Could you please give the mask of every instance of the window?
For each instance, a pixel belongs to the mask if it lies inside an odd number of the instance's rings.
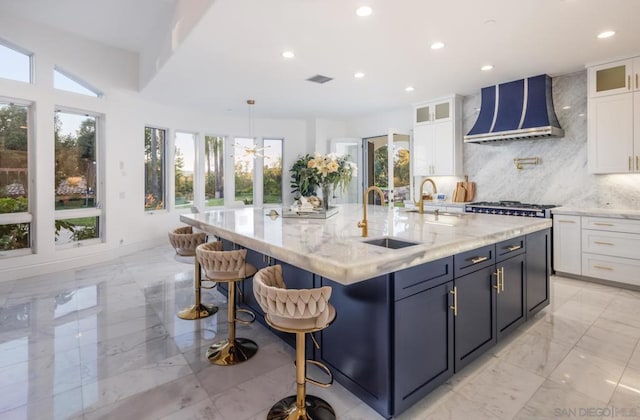
[[[257,150],[253,139],[249,138],[235,138],[234,149],[234,162],[235,194],[235,201],[241,201],[245,204],[249,205],[253,204],[253,193],[254,187],[253,182],[254,178],[253,174],[254,170],[254,158]]]
[[[166,136],[166,130],[158,128],[149,127],[145,127],[145,196],[144,205],[146,211],[165,209],[165,158]]]
[[[264,145],[263,182],[263,200],[264,204],[282,204],[282,155],[283,143],[281,139],[264,139]]]
[[[99,165],[97,133],[98,116],[70,111],[58,110],[54,115],[55,171],[54,181],[55,201],[55,240],[57,246],[100,238],[100,217],[102,212],[99,200]]]
[[[55,89],[67,91],[95,97],[101,97],[102,93],[85,82],[80,81],[77,77],[73,76],[69,73],[58,68],[54,68],[54,87]]]
[[[224,205],[224,137],[218,136],[210,136],[206,135],[204,139],[205,141],[204,145],[205,149],[204,153],[205,157],[205,204],[207,207]]]
[[[175,136],[174,153],[175,194],[175,208],[187,208],[193,205],[194,196],[194,177],[195,155],[195,135],[190,133],[185,133],[177,132]]]
[[[31,223],[31,215],[29,211],[29,143],[28,139],[29,115],[29,107],[11,102],[0,102],[0,256],[6,251],[26,249],[30,248]]]
[[[7,42],[5,42],[0,39],[0,77],[2,78],[29,83],[31,82],[31,60],[32,54],[21,50]]]

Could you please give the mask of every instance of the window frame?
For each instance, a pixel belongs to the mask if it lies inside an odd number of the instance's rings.
[[[33,168],[35,168],[35,155],[33,151],[35,143],[34,138],[34,130],[32,126],[34,122],[35,102],[26,100],[0,96],[0,103],[10,105],[22,106],[27,108],[27,178],[28,186],[27,199],[27,212],[7,213],[0,214],[0,225],[22,224],[29,223],[29,247],[11,250],[0,250],[0,259],[33,254],[36,247],[33,211],[33,203],[35,195],[33,186],[35,185],[35,174]]]
[[[55,202],[54,205],[54,223],[58,220],[65,220],[90,217],[98,217],[98,225],[97,238],[93,238],[74,241],[64,244],[55,244],[56,251],[88,245],[93,245],[106,242],[105,233],[105,224],[104,203],[106,191],[104,180],[105,163],[103,150],[104,146],[104,114],[65,106],[54,106],[54,113],[59,112],[95,117],[95,133],[96,137],[95,141],[96,181],[95,207],[80,209],[71,209],[55,210]]]
[[[23,54],[27,56],[29,60],[29,74],[28,81],[26,82],[22,80],[3,78],[5,77],[0,77],[0,79],[5,80],[9,80],[14,82],[23,83],[34,84],[35,82],[34,77],[35,79],[34,53],[4,38],[0,37],[0,45],[17,52]]]
[[[195,206],[198,206],[197,193],[197,186],[200,176],[198,152],[199,135],[197,132],[185,130],[173,130],[172,140],[170,148],[171,154],[170,161],[172,162],[170,179],[171,181],[171,195],[172,201],[171,209],[179,212],[183,212],[190,209]],[[190,206],[176,206],[175,162],[176,156],[175,152],[176,146],[176,138],[179,134],[192,135],[194,156],[193,167],[194,167],[193,174],[193,183],[192,187],[193,201]]]
[[[144,139],[146,128],[155,129],[164,131],[163,148],[161,167],[161,172],[163,196],[163,207],[159,209],[154,209],[148,210],[143,207],[144,214],[148,214],[151,215],[159,213],[168,213],[170,206],[167,205],[167,198],[172,199],[169,195],[170,191],[169,191],[171,180],[171,175],[168,170],[168,162],[167,149],[171,150],[171,146],[168,142],[172,134],[172,130],[165,126],[152,124],[144,124],[143,139],[143,158],[145,157],[144,144]],[[143,184],[143,203],[146,199],[147,194],[146,187],[146,163],[143,159]]]
[[[104,97],[104,93],[99,89],[87,82],[81,78],[66,70],[57,65],[54,65],[53,72],[53,89],[56,91],[71,93],[99,99]],[[56,72],[60,74],[73,82],[77,84],[81,87],[93,93],[93,95],[60,88],[55,86],[55,74]]]
[[[228,205],[227,200],[228,195],[227,190],[229,179],[227,172],[229,166],[227,157],[230,135],[212,134],[206,134],[206,133],[201,136],[202,140],[202,146],[198,145],[198,150],[202,149],[202,159],[197,159],[198,168],[197,172],[202,174],[202,193],[197,196],[201,198],[204,210],[211,210],[223,208]],[[206,148],[205,145],[207,137],[214,137],[222,139],[222,160],[223,164],[222,173],[222,181],[223,201],[221,205],[215,206],[208,206],[206,196],[206,169],[205,164],[207,156],[205,152]],[[198,170],[201,166],[202,171]]]

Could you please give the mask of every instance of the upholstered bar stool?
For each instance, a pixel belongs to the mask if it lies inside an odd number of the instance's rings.
[[[207,352],[207,358],[215,365],[234,365],[247,360],[257,353],[258,347],[254,341],[244,338],[236,337],[235,331],[236,323],[249,324],[255,320],[255,314],[249,310],[236,308],[235,299],[235,291],[236,283],[254,275],[257,271],[254,266],[246,263],[246,249],[225,251],[213,246],[214,242],[198,246],[196,250],[196,258],[202,267],[207,280],[218,282],[228,282],[228,338],[210,346]],[[250,320],[244,320],[236,318],[237,311],[249,314]]]
[[[169,232],[169,239],[176,252],[176,257],[195,257],[197,246],[206,243],[207,237],[205,232],[194,232],[191,226],[178,228]],[[194,264],[194,286],[195,302],[192,306],[179,311],[177,315],[180,319],[191,320],[205,318],[218,312],[218,307],[211,305],[201,303],[201,288],[211,288],[214,286],[206,287],[202,285],[200,265],[194,258],[187,260],[178,260]],[[220,242],[218,245],[222,250],[222,245]]]
[[[335,419],[335,413],[332,407],[325,401],[315,396],[306,394],[306,381],[321,387],[329,387],[333,381],[333,377],[329,369],[322,363],[312,360],[305,360],[305,334],[319,331],[329,326],[335,318],[336,314],[334,307],[328,302],[331,295],[332,289],[328,286],[312,289],[287,289],[282,276],[282,269],[280,265],[274,265],[262,269],[256,273],[253,280],[255,297],[265,313],[265,319],[268,324],[277,330],[296,334],[296,395],[287,397],[279,401],[272,407],[267,416],[267,420],[300,419]],[[329,382],[322,383],[306,377],[306,362],[311,363],[323,369],[329,376]],[[315,346],[319,347],[312,335]]]

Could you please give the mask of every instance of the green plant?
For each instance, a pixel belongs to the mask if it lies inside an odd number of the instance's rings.
[[[28,203],[27,198],[23,197],[13,198],[8,197],[4,198],[0,198],[0,214],[9,213],[25,212],[28,211]]]

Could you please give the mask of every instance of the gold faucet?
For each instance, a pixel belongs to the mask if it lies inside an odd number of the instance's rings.
[[[424,185],[426,182],[430,182],[433,188],[433,194],[437,194],[437,188],[435,182],[430,178],[425,178],[420,185],[419,191],[420,197],[417,203],[414,199],[414,203],[419,209],[419,213],[422,214],[424,213],[424,198],[423,191]]]
[[[381,199],[381,204],[385,204],[384,193],[380,188],[376,186],[371,186],[364,192],[363,203],[363,220],[358,222],[357,226],[362,229],[362,237],[367,237],[368,235],[367,207],[367,201],[368,195],[370,191],[376,191]]]

